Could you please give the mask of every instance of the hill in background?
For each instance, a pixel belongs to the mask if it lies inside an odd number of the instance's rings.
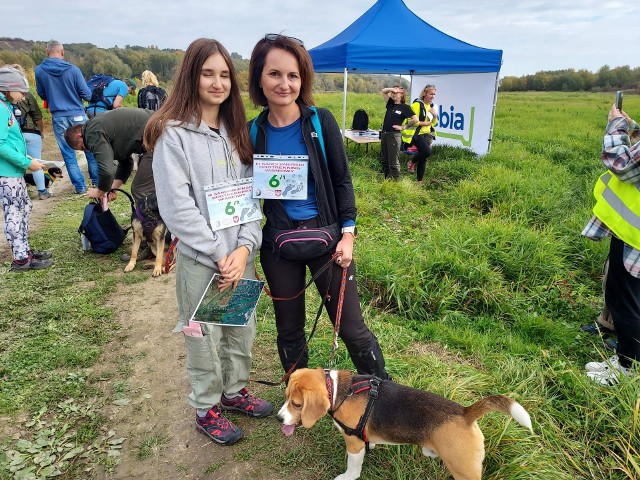
[[[184,50],[174,49],[160,49],[156,46],[143,47],[127,45],[122,48],[116,46],[106,49],[100,48],[90,43],[65,43],[65,58],[79,67],[86,79],[93,73],[104,73],[120,78],[139,78],[144,70],[152,70],[163,85],[169,85],[177,67],[180,63],[184,54]],[[25,40],[18,38],[0,37],[0,65],[18,63],[30,71],[46,57],[45,52],[46,41]],[[394,75],[349,75],[348,90],[355,93],[376,93],[385,87],[400,84],[408,88],[409,84],[406,80]],[[316,74],[315,87],[316,91],[343,91],[343,74]],[[241,88],[246,91],[248,83],[248,68],[249,60],[232,51],[231,56],[237,71]]]

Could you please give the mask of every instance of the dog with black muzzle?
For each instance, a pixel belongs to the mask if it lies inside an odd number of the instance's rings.
[[[145,239],[152,252],[155,256],[155,261],[152,276],[155,277],[161,276],[162,272],[162,264],[164,256],[165,240],[167,229],[160,215],[156,195],[152,194],[144,197],[136,202],[135,208],[131,219],[133,235],[133,241],[130,260],[123,271],[130,272],[135,268],[140,247],[143,239]]]
[[[347,370],[325,370],[319,369],[299,369],[291,374],[285,393],[285,402],[276,417],[282,422],[282,432],[289,437],[299,425],[310,428],[324,415],[329,414],[344,437],[347,451],[347,470],[334,480],[354,480],[359,479],[366,450],[378,444],[398,445],[403,444],[414,444],[420,446],[425,456],[441,458],[455,480],[481,480],[483,459],[485,455],[484,437],[477,423],[480,418],[491,411],[498,411],[510,416],[532,433],[531,417],[519,403],[503,395],[488,396],[467,407],[433,393],[404,386],[372,376],[353,375]]]
[[[61,168],[57,167],[49,167],[46,171],[44,176],[45,178],[45,188],[50,190],[56,180],[63,177],[63,173]],[[25,181],[28,185],[36,186],[32,173],[25,173],[24,177]]]

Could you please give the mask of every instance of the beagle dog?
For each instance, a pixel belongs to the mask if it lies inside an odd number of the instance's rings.
[[[364,375],[353,376],[349,370],[326,370],[318,369],[297,369],[290,377],[285,394],[285,402],[276,416],[282,423],[282,432],[289,437],[299,425],[310,428],[325,414],[330,414],[345,440],[348,455],[347,470],[334,480],[354,480],[359,479],[366,449],[377,444],[414,444],[422,447],[423,454],[432,457],[441,457],[454,479],[481,479],[484,456],[484,437],[477,423],[478,419],[492,411],[499,411],[511,416],[520,424],[533,432],[530,416],[520,404],[503,395],[488,396],[467,407],[430,392],[399,385],[391,381]]]

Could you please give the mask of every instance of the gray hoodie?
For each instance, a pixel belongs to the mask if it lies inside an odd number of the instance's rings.
[[[211,229],[204,188],[210,185],[252,176],[252,166],[241,164],[238,154],[230,142],[225,126],[221,124],[220,135],[211,130],[203,121],[198,127],[194,123],[182,124],[175,121],[169,123],[155,145],[153,156],[153,171],[160,213],[172,236],[180,238],[176,248],[183,254],[217,270],[217,262],[240,246],[247,246],[250,252],[248,263],[252,263],[262,240],[260,220],[216,231]]]

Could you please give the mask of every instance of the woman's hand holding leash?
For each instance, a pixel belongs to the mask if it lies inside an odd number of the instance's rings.
[[[353,253],[354,235],[350,233],[343,233],[342,238],[336,247],[336,258],[335,260],[337,264],[344,268],[348,268],[351,263],[353,259]]]

